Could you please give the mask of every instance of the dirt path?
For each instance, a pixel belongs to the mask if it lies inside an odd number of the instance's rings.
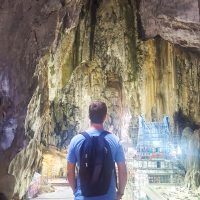
[[[68,186],[66,187],[56,186],[55,189],[56,187],[56,191],[51,193],[44,193],[35,198],[31,199],[32,200],[49,200],[47,199],[56,200],[73,200],[73,195],[71,190]]]
[[[47,199],[52,200],[73,200],[73,194],[71,188],[68,186],[67,185],[66,181],[63,179],[55,179],[51,181],[50,181],[53,186],[54,186],[55,190],[55,192],[48,193],[44,193],[37,196],[39,197],[33,198],[30,200],[49,200]]]

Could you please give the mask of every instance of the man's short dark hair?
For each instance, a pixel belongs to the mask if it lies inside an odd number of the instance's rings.
[[[103,123],[104,120],[107,113],[107,107],[105,103],[100,101],[95,101],[91,103],[89,107],[89,117],[92,123]]]

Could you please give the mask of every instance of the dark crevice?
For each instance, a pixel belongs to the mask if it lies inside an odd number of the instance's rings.
[[[195,130],[200,128],[200,124],[198,124],[193,120],[191,116],[188,116],[184,114],[181,108],[180,107],[178,111],[174,113],[174,120],[175,126],[177,129],[179,133],[180,134],[181,134],[184,128],[189,127],[194,131]]]
[[[143,27],[140,13],[140,5],[141,1],[139,0],[135,0],[134,3],[135,1],[136,11],[137,22],[138,34],[138,38],[142,40],[145,40],[146,36],[145,35],[145,31]]]
[[[82,40],[79,42],[82,44],[80,44],[82,48],[80,54],[80,59],[82,62],[83,52],[83,48],[85,40],[86,28],[86,20],[83,19],[86,19],[87,19],[88,16],[86,10],[85,11],[85,6],[82,7],[79,17],[80,21],[81,24],[82,19],[84,22],[84,30],[82,32]]]
[[[162,80],[162,75],[163,77],[162,70],[163,66],[162,63],[163,65],[161,58],[162,60],[162,41],[163,41],[161,37],[158,35],[155,37],[156,49],[156,64],[158,72],[158,81],[161,80]]]
[[[65,28],[70,28],[68,27],[69,25],[68,16],[69,18],[68,13],[67,11],[64,17],[63,16],[62,30],[60,31],[64,32]]]
[[[200,0],[198,0],[198,4],[199,12],[199,23],[200,21]]]
[[[136,15],[134,7],[135,6],[131,3],[133,2],[129,0],[123,5],[122,3],[122,7],[124,7],[124,15],[126,26],[126,30],[125,35],[128,39],[128,46],[127,44],[128,50],[129,62],[133,69],[133,79],[136,80],[139,69],[139,64],[137,54],[138,47],[137,38],[137,34],[136,19]]]
[[[91,27],[90,36],[90,42],[89,40],[90,52],[89,59],[92,60],[94,52],[94,37],[95,33],[96,21],[97,20],[96,17],[97,10],[100,4],[100,0],[89,0],[90,10],[90,29]]]
[[[65,5],[65,0],[60,0],[60,2],[63,8]]]
[[[75,38],[73,45],[73,49],[72,62],[73,69],[75,69],[79,64],[79,55],[80,39],[80,25],[79,23],[76,29]]]
[[[94,51],[94,40],[95,34],[96,20],[96,16],[97,10],[99,6],[100,2],[99,0],[89,0],[87,4],[84,6],[83,6],[79,16],[79,19],[84,19],[84,17],[85,15],[87,20],[88,18],[89,19],[90,27],[89,48],[89,60],[91,60],[93,59]],[[80,23],[79,23],[76,29],[75,38],[73,46],[73,53],[72,57],[73,63],[72,62],[73,68],[74,68],[79,65],[80,61],[81,63],[82,52],[80,52],[81,39],[80,32]],[[88,13],[90,17],[89,18],[87,17],[87,13]]]

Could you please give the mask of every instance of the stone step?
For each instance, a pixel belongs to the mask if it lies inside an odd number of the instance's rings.
[[[69,186],[69,183],[62,183],[56,182],[58,183],[51,183],[52,186],[56,186],[63,187]]]

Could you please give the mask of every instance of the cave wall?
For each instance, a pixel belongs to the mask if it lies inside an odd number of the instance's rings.
[[[145,42],[145,59],[143,67],[143,76],[144,84],[143,82],[142,107],[142,112],[145,113],[148,119],[158,119],[164,114],[169,115],[172,123],[173,123],[173,117],[175,113],[181,110],[183,114],[198,124],[200,123],[199,89],[199,54],[197,53],[188,52],[188,50],[178,47],[159,38]]]
[[[200,4],[198,0],[168,0],[170,1],[154,0],[149,1],[145,0],[141,0],[143,1],[139,1],[138,6],[140,9],[140,16],[142,32],[141,36],[145,39],[154,37],[158,35],[162,37],[162,38],[175,44],[179,44],[181,46],[190,48],[198,50],[200,46],[199,42],[200,40],[200,36],[199,32],[200,30],[199,25],[200,17],[199,4]]]
[[[199,51],[193,51],[192,46],[184,49],[178,41],[174,44],[159,37],[145,41],[142,41],[138,32],[139,27],[138,23],[137,2],[133,1],[122,2],[108,1],[95,4],[98,7],[95,12],[95,25],[91,25],[91,18],[94,14],[84,11],[94,5],[84,5],[81,11],[79,22],[76,27],[65,38],[73,38],[69,35],[75,35],[74,42],[70,50],[74,52],[70,59],[71,63],[70,67],[77,66],[62,93],[66,93],[65,99],[61,97],[53,101],[53,106],[57,108],[59,114],[63,110],[71,110],[69,106],[73,104],[76,115],[68,113],[63,117],[70,120],[70,115],[77,117],[74,121],[81,123],[77,125],[77,131],[88,126],[87,121],[87,107],[91,99],[99,98],[108,103],[110,115],[107,121],[107,125],[117,127],[116,134],[118,134],[125,129],[125,134],[127,134],[127,128],[135,127],[137,123],[137,115],[142,114],[149,120],[158,120],[162,119],[163,115],[169,115],[173,125],[173,118],[175,113],[181,111],[198,125],[200,121],[199,110]],[[53,119],[56,121],[60,131],[63,118],[59,115]],[[49,90],[56,91],[58,84],[53,87]],[[65,70],[60,72],[65,75]],[[110,108],[115,104],[116,108]],[[60,49],[56,54],[60,54]],[[73,101],[70,105],[68,101]],[[69,66],[66,63],[65,67]]]
[[[89,126],[88,117],[88,104],[95,99],[101,99],[107,103],[109,114],[105,124],[106,128],[119,136],[128,143],[132,142],[130,138],[136,135],[138,115],[144,115],[147,120],[160,120],[165,115],[170,115],[170,122],[174,127],[174,131],[180,134],[183,129],[177,121],[173,121],[174,114],[180,112],[198,126],[200,122],[200,63],[199,52],[200,38],[198,1],[193,0],[190,4],[183,5],[186,1],[170,1],[167,7],[162,1],[110,0],[103,1],[93,0],[59,1],[55,0],[29,1],[18,0],[13,2],[0,0],[0,31],[1,35],[0,62],[0,108],[1,120],[0,128],[1,132],[0,139],[0,190],[10,197],[14,194],[16,198],[22,198],[34,172],[41,165],[43,148],[50,144],[60,148],[67,145],[73,136]],[[9,182],[11,188],[6,188]]]
[[[183,129],[181,140],[182,154],[181,154],[183,162],[184,167],[187,172],[185,178],[185,183],[187,187],[191,189],[195,189],[199,187],[200,181],[200,161],[199,157],[200,145],[200,131],[199,129],[194,131],[189,127],[187,127]]]
[[[177,20],[175,14],[173,16],[166,10],[162,13],[173,19],[174,27],[169,24],[165,24],[165,33],[169,33],[167,37],[157,32],[154,39],[147,39],[150,37],[145,32],[145,41],[141,40],[141,34],[143,30],[138,31],[141,27],[142,18],[147,19],[147,16],[143,15],[138,23],[138,14],[136,9],[139,5],[134,1],[109,1],[96,3],[83,6],[76,29],[71,32],[75,34],[74,45],[72,48],[73,53],[71,66],[75,67],[71,77],[68,82],[67,86],[62,89],[63,96],[59,94],[59,98],[54,101],[53,113],[57,112],[57,116],[54,119],[56,130],[62,134],[63,142],[59,141],[57,145],[68,143],[74,132],[78,132],[88,127],[88,118],[87,108],[92,99],[100,99],[106,102],[108,106],[109,114],[105,125],[108,129],[117,134],[126,142],[130,143],[130,136],[135,138],[137,127],[137,116],[143,114],[147,120],[161,120],[164,114],[169,116],[173,134],[177,134],[181,136],[183,129],[189,124],[193,128],[199,128],[200,121],[199,78],[199,68],[200,62],[198,44],[199,38],[198,15],[197,8],[188,21],[194,18],[193,22],[192,29],[181,26],[183,25],[188,26],[183,17]],[[177,40],[166,40],[170,33],[175,37],[177,31],[181,31],[181,40],[177,34]],[[176,118],[178,112],[189,119],[183,122]],[[194,181],[194,176],[189,174],[190,169],[188,169],[187,180]],[[188,37],[188,29],[193,30],[194,37]],[[187,45],[183,45],[182,39],[187,40]],[[91,7],[95,7],[94,13],[90,12]],[[191,11],[196,3],[191,5]],[[196,171],[198,174],[199,168],[195,168]],[[91,19],[95,14],[95,20]],[[154,27],[149,25],[149,29]],[[197,146],[195,151],[199,151]],[[197,163],[193,159],[192,163]],[[89,13],[85,12],[88,8]]]
[[[122,131],[126,132],[124,125],[120,122],[122,118],[129,118],[137,112],[132,108],[132,115],[126,103],[128,97],[129,98],[138,104],[137,86],[138,88],[137,77],[140,67],[139,58],[137,58],[136,48],[140,45],[137,41],[137,34],[135,24],[136,17],[133,11],[133,5],[127,2],[122,3],[118,1],[116,6],[114,1],[108,1],[105,3],[89,2],[83,6],[79,18],[79,22],[75,28],[67,35],[62,37],[72,38],[75,33],[74,43],[71,49],[73,53],[70,58],[67,59],[71,61],[71,65],[76,67],[66,87],[62,89],[62,93],[65,96],[59,95],[59,99],[53,102],[54,113],[57,113],[56,109],[60,107],[58,111],[59,115],[55,116],[56,120],[55,128],[60,130],[63,118],[68,119],[65,123],[71,123],[70,127],[73,128],[78,121],[76,128],[76,132],[87,127],[88,125],[88,113],[87,109],[89,104],[92,99],[101,99],[107,103],[110,113],[106,123],[108,127],[112,126],[115,130],[116,134],[120,135]],[[127,89],[130,88],[130,83],[133,92],[134,93],[126,97]],[[49,90],[56,91],[59,86],[55,85]],[[64,117],[60,117],[62,114],[61,110],[64,110]],[[71,131],[66,127],[65,133]],[[60,53],[59,49],[55,55]],[[57,68],[57,63],[53,66]],[[68,64],[64,66],[68,69]],[[137,110],[139,110],[139,105],[137,105]],[[96,14],[94,8],[96,5]]]
[[[21,198],[24,194],[35,170],[37,169],[41,162],[42,155],[41,140],[45,131],[46,123],[48,116],[48,92],[46,70],[39,67],[39,63],[42,57],[48,54],[51,45],[56,46],[60,34],[60,30],[72,23],[69,16],[63,25],[64,16],[68,15],[67,10],[71,5],[61,1],[48,1],[44,0],[40,1],[26,1],[18,0],[14,1],[0,0],[0,41],[1,45],[0,52],[0,191],[6,194],[10,198],[14,193],[16,198]],[[70,9],[73,14],[74,10]]]

